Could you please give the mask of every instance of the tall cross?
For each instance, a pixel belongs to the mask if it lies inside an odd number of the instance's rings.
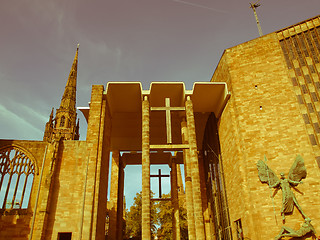
[[[162,197],[162,193],[161,182],[161,178],[164,177],[170,177],[170,175],[161,175],[161,169],[158,170],[158,175],[150,175],[150,177],[158,177],[159,179],[159,199],[163,198]]]
[[[172,142],[171,117],[171,111],[184,111],[185,109],[185,107],[171,107],[170,104],[170,98],[165,98],[165,107],[151,107],[151,111],[165,111],[166,113],[166,124],[167,142],[169,144],[173,143]]]

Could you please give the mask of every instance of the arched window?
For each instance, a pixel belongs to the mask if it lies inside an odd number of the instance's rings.
[[[60,122],[60,127],[64,127],[65,123],[65,116],[62,116]]]
[[[10,146],[0,150],[0,209],[24,209],[28,208],[29,201],[34,178],[35,170],[34,164],[24,152],[19,148],[14,146]]]

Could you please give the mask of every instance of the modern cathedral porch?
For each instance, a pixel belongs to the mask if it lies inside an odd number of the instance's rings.
[[[123,170],[126,165],[142,165],[142,239],[151,239],[150,199],[150,164],[168,164],[171,168],[171,179],[177,179],[177,164],[184,164],[186,189],[186,204],[188,220],[188,229],[189,239],[211,239],[214,235],[214,222],[212,209],[213,205],[207,197],[208,193],[206,187],[212,184],[212,180],[209,176],[209,159],[200,152],[210,147],[212,151],[219,146],[210,145],[210,138],[216,139],[211,143],[218,142],[214,132],[205,134],[208,118],[216,124],[230,96],[225,83],[215,82],[195,82],[192,90],[186,90],[183,82],[152,82],[149,90],[143,90],[140,82],[109,82],[106,87],[93,85],[91,101],[88,107],[82,107],[78,108],[84,115],[88,123],[87,134],[88,147],[94,146],[90,153],[90,158],[103,167],[108,160],[109,152],[113,152],[112,181],[110,196],[112,206],[121,206],[123,199]],[[173,239],[180,239],[178,205],[178,189],[176,181],[171,181],[171,198],[174,212],[173,225]],[[121,231],[116,227],[122,219],[122,208],[114,207],[110,217],[109,235],[114,239],[121,239]],[[106,182],[97,179],[93,182],[99,183],[101,187],[106,188]],[[219,149],[215,152],[219,156]]]

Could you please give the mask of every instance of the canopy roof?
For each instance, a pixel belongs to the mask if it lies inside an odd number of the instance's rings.
[[[226,83],[214,82],[195,82],[192,90],[186,90],[183,82],[153,82],[150,86],[150,90],[143,90],[140,82],[108,82],[105,93],[112,120],[111,141],[111,150],[115,149],[123,151],[141,151],[141,117],[142,101],[144,96],[149,96],[150,107],[165,107],[165,98],[170,98],[170,107],[184,107],[184,103],[186,96],[190,96],[192,101],[195,115],[197,140],[199,149],[201,149],[202,141],[204,130],[208,116],[212,111],[218,119],[219,118],[225,106],[229,96]],[[150,144],[164,144],[166,141],[166,136],[165,111],[151,111],[150,118]],[[181,143],[180,123],[185,114],[181,111],[171,111],[172,123],[172,134],[173,144],[177,144]],[[90,107],[79,107],[78,109],[83,113],[88,122]]]

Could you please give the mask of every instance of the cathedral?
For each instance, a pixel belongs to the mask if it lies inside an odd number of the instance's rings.
[[[148,89],[143,89],[140,82],[109,82],[104,85],[92,85],[89,107],[76,107],[78,53],[77,49],[59,108],[52,110],[44,129],[43,141],[13,140],[0,139],[0,239],[32,240],[45,239],[60,240],[81,239],[85,240],[122,239],[124,188],[124,170],[127,165],[142,165],[142,239],[153,239],[151,232],[151,213],[150,164],[164,164],[170,167],[172,219],[172,239],[181,239],[179,213],[180,198],[184,198],[188,227],[188,239],[216,240],[315,239],[320,235],[319,201],[320,185],[320,15],[307,20],[225,50],[209,82],[195,82],[192,90],[186,90],[184,82],[153,82]],[[85,140],[79,141],[79,123],[76,114],[83,114],[87,122],[87,134]],[[184,177],[180,173],[180,165],[184,166]],[[112,169],[109,183],[109,169]],[[106,197],[110,188],[110,198]]]

